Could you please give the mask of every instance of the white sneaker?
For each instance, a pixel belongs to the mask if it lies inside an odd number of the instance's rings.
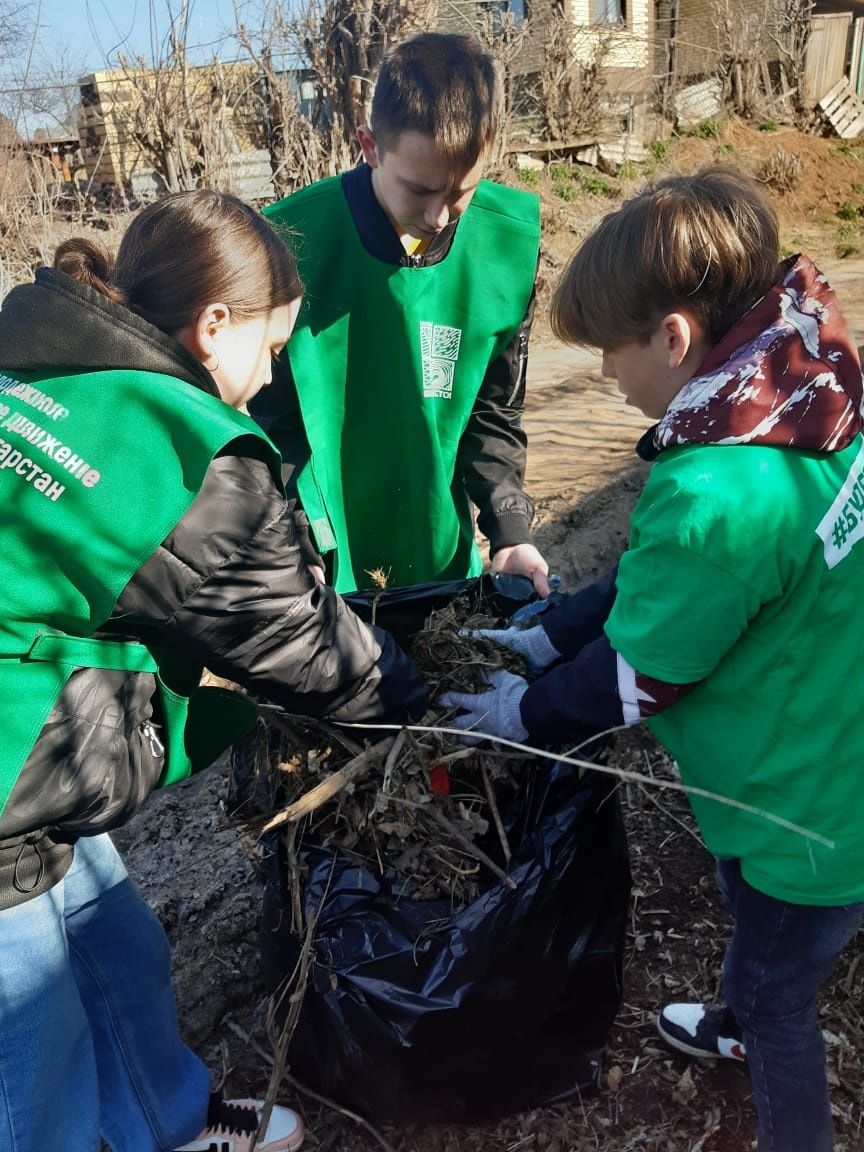
[[[658,1017],[657,1025],[660,1036],[672,1047],[694,1057],[730,1059],[742,1063],[746,1061],[746,1052],[740,1029],[730,1010],[725,1006],[700,1003],[674,1003],[665,1006]]]
[[[218,1095],[212,1095],[208,1109],[207,1128],[193,1141],[178,1148],[173,1152],[249,1152],[253,1137],[258,1129],[264,1105],[262,1101],[250,1100],[222,1100]],[[305,1134],[301,1118],[290,1109],[274,1105],[266,1132],[256,1145],[256,1152],[294,1152],[301,1147]]]

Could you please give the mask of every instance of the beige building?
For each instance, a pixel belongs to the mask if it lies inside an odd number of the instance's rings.
[[[94,73],[80,79],[81,106],[79,124],[81,150],[88,178],[96,188],[121,187],[154,194],[172,188],[193,186],[198,170],[218,175],[220,185],[243,194],[244,168],[260,166],[263,135],[259,106],[254,97],[259,72],[251,64],[221,63],[201,67],[154,69],[132,68]],[[269,161],[265,160],[269,180]]]
[[[651,88],[653,73],[654,0],[567,0],[565,11],[574,27],[574,41],[577,57],[587,63],[596,58],[600,60],[612,91],[623,92],[645,92]]]
[[[551,27],[560,13],[570,28],[570,49],[574,59],[590,70],[596,66],[602,80],[598,88],[603,94],[599,133],[592,129],[590,145],[601,140],[611,162],[642,157],[654,82],[654,0],[506,0],[497,7],[479,0],[440,0],[433,21],[440,30],[495,34],[496,24],[508,19],[518,27],[527,16],[529,28],[513,67],[524,80],[523,86],[527,99],[517,103],[517,108],[531,121],[531,94],[539,89],[539,74],[543,71]],[[518,124],[510,142],[514,150],[542,151],[542,141],[526,138]],[[575,139],[551,141],[564,147],[575,144]],[[596,146],[589,158],[596,158]]]

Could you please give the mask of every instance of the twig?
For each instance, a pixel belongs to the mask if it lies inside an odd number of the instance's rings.
[[[678,825],[703,849],[704,843],[696,833],[680,818],[664,806],[660,804],[658,800],[650,794],[650,792],[644,785],[640,785],[639,790],[642,795],[664,815]],[[666,841],[662,842],[665,846]]]
[[[336,861],[335,855],[320,903],[307,923],[301,951],[292,977],[286,980],[279,998],[271,998],[267,1021],[268,1034],[270,1034],[278,1010],[293,981],[293,990],[289,998],[286,1017],[274,1047],[273,1067],[264,1102],[258,1129],[253,1137],[249,1152],[255,1152],[259,1137],[266,1133],[280,1081],[286,1070],[287,1055],[299,1021],[308,984],[310,970],[313,960],[313,947],[318,918],[328,896]]]
[[[436,763],[444,765],[468,758],[476,754],[476,749],[473,747],[456,750],[436,757]]]
[[[390,569],[386,574],[381,567],[371,570],[366,570],[366,574],[369,575],[373,583],[378,589],[371,602],[371,622],[372,626],[376,626],[378,604],[386,591],[390,575]]]
[[[296,850],[296,840],[299,827],[297,823],[293,823],[287,832],[285,839],[288,866],[290,870],[291,901],[292,911],[292,930],[299,937],[303,929],[303,910],[300,887],[299,874],[299,863]]]
[[[518,886],[514,880],[501,869],[499,865],[456,828],[433,803],[423,805],[406,799],[394,796],[391,800],[398,804],[425,812],[462,847],[467,854],[484,864],[499,880],[512,890],[516,890]]]
[[[328,801],[355,780],[367,772],[372,764],[390,751],[396,739],[390,737],[367,749],[342,768],[334,772],[327,778],[269,820],[260,830],[261,835],[286,823],[297,821],[314,811]]]
[[[396,1152],[396,1150],[370,1122],[358,1114],[340,1105],[330,1098],[308,1087],[294,1077],[289,1071],[284,1070],[281,1078],[300,1093],[352,1121],[367,1131],[379,1144],[385,1152]],[[274,1059],[263,1047],[230,1018],[226,1023],[228,1028],[241,1039],[262,1059],[273,1067]]]
[[[444,864],[448,871],[461,877],[476,876],[481,866],[477,861],[472,867],[461,868],[443,855],[443,852],[448,850],[448,846],[443,845],[439,851],[430,849],[429,854],[435,859]],[[453,847],[449,848],[450,853],[458,854],[459,850]]]
[[[299,720],[308,724],[309,718],[295,715],[285,711],[278,706],[261,701],[250,700],[261,719],[271,724],[294,741],[298,742],[298,734],[296,728],[287,721],[291,720]],[[353,755],[359,755],[363,750],[362,746],[352,739],[343,731],[322,719],[315,719],[315,726]]]
[[[339,728],[331,724],[324,720],[318,719],[316,722],[316,726],[327,735],[341,743],[344,748],[353,755],[359,755],[363,750],[362,746],[349,738],[344,732],[340,732]]]
[[[480,849],[467,837],[460,832],[443,814],[438,808],[432,805],[430,812],[431,817],[458,842],[462,845],[467,853],[487,866],[500,881],[512,890],[517,890],[517,883],[485,853]]]
[[[384,593],[384,589],[381,589],[373,598],[371,605],[370,621],[372,627],[375,627],[377,622],[377,611],[378,605]]]
[[[298,738],[297,732],[289,721],[293,718],[287,713],[276,714],[272,705],[262,704],[253,700],[252,702],[257,714],[263,719],[272,724],[275,728],[295,742]]]
[[[404,730],[399,732],[393,745],[386,758],[381,789],[376,802],[376,809],[381,812],[386,806],[386,799],[389,792],[393,769],[396,761],[407,738],[407,734]]]
[[[850,964],[849,970],[843,986],[846,993],[851,995],[853,990],[855,974],[862,959],[862,953],[858,953],[853,958]]]
[[[285,1021],[274,1047],[273,1067],[264,1100],[258,1129],[253,1137],[250,1152],[255,1152],[259,1136],[266,1132],[275,1101],[279,1083],[284,1072],[289,1047],[298,1023],[305,994],[312,957],[312,949],[318,913],[317,909],[315,914],[307,924],[297,970],[297,981],[295,989],[291,995]],[[268,1031],[273,1022],[278,1004],[281,1004],[288,989],[288,983],[277,1001],[272,1000],[268,1014]]]
[[[330,1098],[308,1087],[298,1080],[289,1072],[285,1072],[282,1077],[300,1093],[307,1096],[323,1106],[331,1109],[356,1123],[367,1131],[379,1144],[385,1152],[396,1152],[396,1150],[372,1124],[363,1117],[339,1104]]]
[[[481,775],[488,803],[503,852],[505,861],[505,867],[509,867],[511,860],[511,852],[508,840],[497,804],[492,786],[486,767],[484,758],[481,753],[478,758]]]

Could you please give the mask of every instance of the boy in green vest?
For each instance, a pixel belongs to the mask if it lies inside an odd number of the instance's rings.
[[[690,1055],[746,1061],[753,1084],[760,1152],[830,1152],[834,1141],[817,995],[864,916],[864,681],[860,670],[864,641],[864,456],[861,370],[854,344],[825,277],[803,255],[780,262],[776,216],[756,183],[729,169],[710,169],[660,181],[605,218],[572,259],[553,302],[553,328],[563,339],[603,349],[603,368],[631,404],[659,422],[641,439],[639,454],[655,462],[632,519],[630,544],[616,576],[544,613],[539,627],[497,633],[498,639],[522,652],[534,672],[552,669],[532,683],[498,672],[491,692],[451,696],[446,703],[465,709],[455,723],[488,734],[539,743],[574,743],[602,729],[644,721],[677,761],[685,784],[731,799],[737,807],[691,793],[690,799],[706,843],[718,859],[718,882],[734,924],[724,963],[724,1005],[673,1003],[660,1012],[659,1029],[666,1042]]]
[[[531,501],[523,491],[525,441],[521,420],[540,231],[537,197],[480,179],[499,123],[500,85],[492,57],[468,36],[427,33],[394,47],[383,61],[372,104],[372,125],[357,130],[364,163],[339,177],[323,180],[271,206],[265,214],[292,238],[306,292],[300,319],[267,396],[258,397],[253,413],[283,453],[289,486],[295,487],[320,556],[309,554],[318,571],[343,592],[374,586],[371,573],[380,569],[390,586],[468,577],[482,570],[474,538],[472,503],[479,508],[479,527],[489,539],[493,569],[530,576],[541,595],[548,594],[547,565],[530,540]]]

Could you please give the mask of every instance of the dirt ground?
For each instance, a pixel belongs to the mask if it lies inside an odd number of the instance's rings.
[[[621,789],[630,838],[634,878],[631,920],[627,938],[624,1004],[610,1037],[603,1094],[591,1100],[531,1111],[486,1128],[404,1128],[377,1135],[286,1088],[280,1097],[306,1113],[311,1151],[368,1152],[385,1144],[399,1152],[589,1152],[734,1152],[754,1147],[754,1119],[747,1076],[739,1067],[700,1067],[665,1051],[655,1037],[654,1016],[664,1001],[717,995],[727,923],[714,889],[711,863],[680,795],[632,784]],[[215,768],[200,778],[156,796],[116,838],[131,871],[164,924],[173,946],[176,994],[184,1033],[232,1094],[263,1093],[268,1074],[263,1023],[266,1004],[258,972],[256,931],[262,891],[235,832],[225,824],[225,773]],[[537,500],[537,540],[568,589],[587,582],[613,564],[626,543],[628,517],[646,474],[631,450],[646,420],[624,407],[613,386],[601,379],[597,358],[552,344],[541,319],[532,352],[526,422],[530,438],[528,487]],[[806,176],[790,199],[779,199],[787,250],[805,247],[829,272],[858,341],[864,344],[864,260],[843,248],[858,245],[858,220],[835,215],[852,198],[864,207],[864,152],[830,141],[734,127],[725,137],[681,141],[680,168],[724,157],[754,169],[779,148],[800,154]],[[839,1152],[864,1152],[864,937],[846,952],[824,1000],[823,1024],[828,1051]],[[547,232],[543,261],[549,276],[561,265],[579,233],[625,189],[621,180],[601,204],[596,195],[558,203],[544,195]],[[647,774],[668,775],[670,765],[649,738],[632,733],[618,743],[618,763]]]

